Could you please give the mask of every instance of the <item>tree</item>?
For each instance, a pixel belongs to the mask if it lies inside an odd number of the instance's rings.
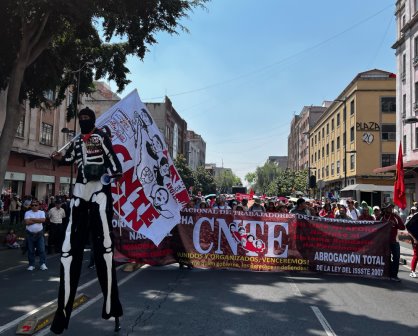
[[[285,196],[290,195],[297,191],[305,192],[307,187],[307,171],[296,171],[284,170],[273,163],[266,162],[263,166],[257,167],[255,172],[248,173],[245,178],[252,186],[254,190],[258,193],[266,194],[271,196],[276,195],[281,195]]]
[[[196,193],[200,191],[202,195],[213,194],[211,193],[216,193],[216,185],[213,177],[203,166],[199,166],[194,172],[195,186],[195,191]]]
[[[207,0],[144,0],[140,1],[104,0],[100,1],[90,0],[55,1],[41,0],[3,0],[0,5],[0,42],[2,46],[0,53],[0,91],[5,91],[6,99],[0,109],[6,111],[5,119],[0,139],[0,187],[3,186],[5,173],[13,142],[19,122],[23,114],[21,103],[28,98],[33,107],[48,103],[43,95],[45,91],[59,89],[55,104],[59,104],[64,97],[65,88],[74,83],[74,71],[86,64],[91,63],[80,76],[79,92],[88,92],[93,79],[107,78],[116,82],[120,93],[129,82],[125,76],[130,70],[124,66],[128,56],[136,56],[143,59],[150,45],[157,43],[155,34],[162,31],[175,34],[180,30],[187,30],[180,22],[192,9],[203,5]]]
[[[232,186],[238,185],[242,185],[240,178],[235,175],[232,171],[228,169],[225,169],[220,172],[220,174],[215,178],[215,182],[217,190],[221,193],[227,193],[231,192],[232,188]]]
[[[190,187],[194,187],[195,183],[195,179],[192,171],[187,164],[187,160],[185,158],[182,154],[178,154],[174,161],[174,164],[188,191]]]

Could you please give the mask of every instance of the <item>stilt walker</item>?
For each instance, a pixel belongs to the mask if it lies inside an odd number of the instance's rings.
[[[121,165],[113,149],[111,141],[108,135],[95,127],[95,114],[90,108],[80,110],[78,117],[81,131],[81,135],[75,138],[64,155],[59,152],[52,153],[51,158],[64,165],[77,164],[78,172],[73,194],[70,203],[70,216],[61,253],[60,282],[58,297],[58,306],[50,330],[56,334],[61,334],[68,326],[81,271],[84,247],[88,240],[91,231],[95,263],[98,278],[104,298],[102,313],[104,320],[115,316],[115,332],[120,329],[119,318],[123,313],[119,297],[113,253],[114,247],[111,226],[111,222],[113,215],[113,205],[110,184],[102,184],[101,177],[106,174],[119,177],[122,173]]]

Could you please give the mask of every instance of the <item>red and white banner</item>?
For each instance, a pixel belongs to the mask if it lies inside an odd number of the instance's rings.
[[[386,222],[360,221],[351,221],[314,217],[306,217],[289,214],[271,213],[260,213],[225,210],[203,209],[185,209],[181,210],[181,223],[174,228],[171,236],[165,238],[159,247],[153,246],[151,242],[140,238],[136,240],[134,236],[124,236],[117,246],[125,259],[153,265],[164,265],[178,262],[198,268],[223,269],[236,269],[254,271],[308,271],[365,277],[388,278],[390,258],[389,244],[391,225]]]
[[[111,134],[113,146],[121,162],[123,170],[123,176],[119,180],[119,184],[112,183],[112,191],[115,211],[119,216],[120,220],[119,225],[130,229],[148,238],[158,245],[171,230],[180,220],[180,210],[189,200],[189,196],[184,184],[173,164],[163,137],[148,111],[135,90],[99,117],[96,122],[97,127],[102,128]]]

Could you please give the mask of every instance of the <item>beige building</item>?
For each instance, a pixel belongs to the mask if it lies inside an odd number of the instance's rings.
[[[191,130],[188,130],[187,132],[186,151],[187,155],[186,157],[188,165],[190,169],[195,170],[199,167],[205,165],[206,153],[206,143],[203,139],[201,135],[198,134]]]
[[[309,147],[310,167],[312,172],[316,177],[318,190],[317,196],[333,197],[344,196],[367,201],[369,205],[380,205],[384,198],[390,197],[393,190],[393,174],[377,174],[372,171],[377,167],[394,165],[396,158],[395,143],[396,137],[396,76],[391,73],[375,69],[358,74],[336,99],[329,106],[309,133]]]
[[[309,145],[307,136],[310,130],[324,112],[329,104],[326,102],[321,106],[304,106],[299,115],[295,115],[291,123],[291,127],[290,134],[288,138],[288,168],[295,171],[307,170],[309,166],[308,157]]]
[[[147,108],[162,134],[164,135],[166,144],[169,150],[169,153],[173,161],[179,153],[186,157],[187,122],[179,115],[173,106],[171,100],[167,97],[165,97],[165,101],[157,103],[145,103]]]
[[[60,148],[71,140],[74,134],[74,127],[78,133],[78,124],[74,123],[74,119],[69,122],[66,121],[67,108],[71,103],[74,95],[68,90],[65,98],[61,105],[55,108],[48,109],[30,108],[29,103],[23,106],[25,112],[18,127],[9,159],[2,193],[15,193],[20,196],[31,195],[41,200],[51,195],[68,194],[69,190],[71,172],[70,167],[53,165],[49,157],[52,152]],[[88,106],[95,111],[98,116],[121,99],[113,93],[108,86],[100,82],[94,83],[98,89],[88,97],[82,95],[80,108]],[[53,92],[46,92],[47,98],[54,99]],[[75,171],[73,171],[73,180],[75,180]],[[3,116],[4,112],[0,111]]]

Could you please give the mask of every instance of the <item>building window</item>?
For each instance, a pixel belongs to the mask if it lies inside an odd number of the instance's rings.
[[[322,129],[322,137],[323,139],[325,135],[325,131],[323,127]]]
[[[331,153],[334,153],[334,140],[332,140],[331,143]]]
[[[320,179],[321,173],[320,175],[320,170],[318,168],[318,180]]]
[[[329,156],[329,144],[327,144],[326,147],[326,155]]]
[[[333,132],[335,127],[334,126],[334,119],[332,119],[331,122],[331,129]]]
[[[45,99],[49,100],[50,101],[54,101],[55,99],[55,92],[52,90],[46,90],[48,91],[44,91],[44,95]]]
[[[329,124],[326,125],[327,135],[329,135]]]
[[[381,130],[381,138],[382,140],[395,141],[396,139],[396,126],[395,124],[391,124],[389,125],[382,125]]]
[[[355,169],[355,154],[350,154],[350,169],[353,170]]]
[[[322,158],[324,158],[324,147],[322,147]]]
[[[329,174],[329,166],[326,166],[326,175],[328,178]]]
[[[402,59],[402,67],[401,78],[404,82],[406,78],[406,54],[403,54]]]
[[[415,148],[418,148],[418,128],[415,128]]]
[[[311,139],[311,146],[315,145],[314,144],[314,139]]]
[[[402,97],[402,118],[405,118],[406,116],[406,95],[405,93]],[[416,94],[416,101],[418,97],[417,96]]]
[[[336,118],[337,118],[336,123],[337,128],[340,124],[340,115],[338,112]]]
[[[322,175],[323,179],[325,175],[325,169],[326,168],[322,167]]]
[[[42,123],[40,139],[40,143],[42,144],[51,146],[52,144],[53,125],[51,125],[46,123]]]
[[[65,133],[66,141],[67,143],[71,141],[74,138],[75,134],[74,136],[74,132],[73,130],[69,130],[69,131]]]
[[[396,113],[396,97],[382,97],[381,100],[381,112],[388,113]]]
[[[350,103],[350,115],[354,115],[355,111],[355,106],[354,101],[353,99]]]
[[[16,136],[19,137],[23,138],[24,136],[25,120],[25,115],[23,115],[19,122],[19,124],[16,132]]]
[[[315,151],[315,163],[317,160],[317,153]]]
[[[334,163],[331,163],[331,176],[335,175],[334,174]]]
[[[415,100],[414,105],[412,109],[413,111],[416,110],[417,110],[418,106],[418,82],[415,82]],[[406,113],[405,114],[406,116]]]
[[[72,92],[68,92],[67,101],[67,107],[71,106],[73,103],[73,94]]]
[[[343,135],[343,145],[345,149],[346,146],[346,132],[344,132]]]
[[[414,57],[413,64],[416,65],[418,61],[418,38],[417,36],[414,40]]]
[[[406,144],[407,140],[406,142],[407,138],[406,135],[403,135],[403,145],[402,143],[403,148],[403,152],[404,156],[406,152]]]
[[[415,0],[414,3],[414,11],[417,12],[418,10],[418,0]]]
[[[314,138],[315,140],[315,144],[317,144],[317,134],[316,133]]]
[[[336,174],[339,175],[340,173],[340,161],[337,161],[336,166]]]
[[[391,166],[396,164],[396,154],[382,154],[381,163],[383,168],[384,167]]]
[[[340,148],[340,136],[338,136],[336,140],[336,147],[338,151]]]
[[[355,134],[354,127],[353,125],[350,129],[350,142],[354,142],[354,136]]]

